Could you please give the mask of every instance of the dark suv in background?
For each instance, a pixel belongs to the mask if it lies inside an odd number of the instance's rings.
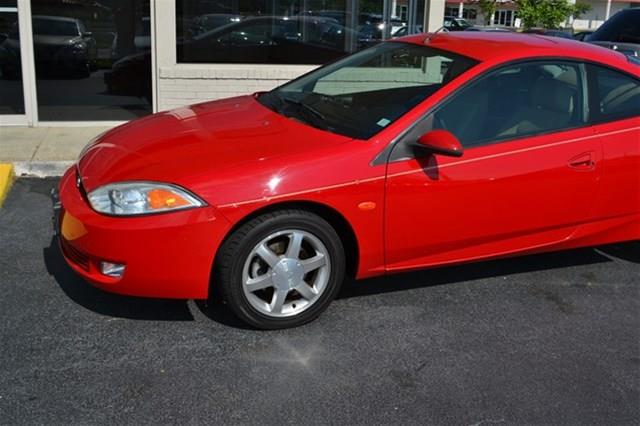
[[[588,36],[587,41],[604,47],[610,48],[625,54],[636,57],[640,57],[640,8],[623,9],[609,19],[596,31],[592,34]]]

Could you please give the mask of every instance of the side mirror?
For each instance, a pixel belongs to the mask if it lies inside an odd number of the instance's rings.
[[[83,35],[83,37],[88,38],[93,37],[93,33],[91,32],[84,32]]]
[[[461,157],[463,154],[463,148],[458,139],[449,131],[438,129],[439,130],[434,130],[422,135],[416,142],[416,146],[424,149],[436,154],[455,157]]]

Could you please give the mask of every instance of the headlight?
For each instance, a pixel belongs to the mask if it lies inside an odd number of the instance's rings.
[[[92,208],[98,212],[113,215],[143,215],[203,206],[205,203],[192,194],[174,185],[151,182],[123,182],[103,186],[92,191],[87,195]]]

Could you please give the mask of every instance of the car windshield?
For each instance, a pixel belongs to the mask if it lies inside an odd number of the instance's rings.
[[[259,97],[261,103],[274,111],[320,129],[359,139],[368,139],[396,120],[461,74],[475,65],[477,61],[445,51],[425,46],[401,42],[388,42],[359,52],[319,69]]]
[[[48,19],[41,19],[35,18],[33,21],[33,32],[38,35],[61,36],[79,36],[79,30],[77,24],[72,21]]]
[[[640,43],[640,9],[627,9],[619,12],[604,23],[599,29],[589,36],[589,41],[599,41],[636,43]]]

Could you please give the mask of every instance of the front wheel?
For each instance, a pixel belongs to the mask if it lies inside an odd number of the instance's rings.
[[[299,326],[313,320],[324,311],[337,294],[345,276],[345,261],[344,248],[338,235],[329,223],[315,214],[302,210],[285,210],[260,216],[246,223],[232,234],[221,247],[216,260],[216,272],[213,285],[219,285],[224,298],[236,315],[249,324],[262,329],[275,329]]]

